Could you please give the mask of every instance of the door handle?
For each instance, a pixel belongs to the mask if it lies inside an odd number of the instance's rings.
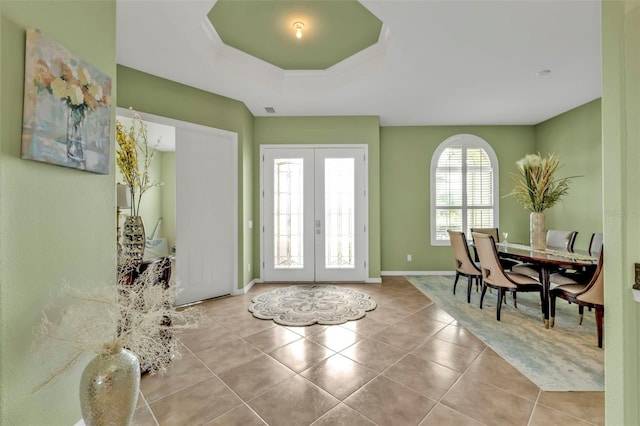
[[[321,224],[321,222],[318,218],[316,221],[315,219],[315,224],[316,228],[320,228]]]

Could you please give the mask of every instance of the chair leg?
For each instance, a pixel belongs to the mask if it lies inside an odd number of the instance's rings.
[[[473,283],[472,282],[473,278],[470,276],[468,276],[467,296],[467,303],[470,303],[471,292]]]
[[[504,297],[504,290],[503,288],[499,288],[498,291],[498,299],[496,315],[497,321],[501,321],[500,320],[501,309]]]
[[[582,325],[583,321],[584,311],[584,307],[583,305],[579,305],[579,325]],[[589,309],[590,310],[591,310],[590,306]]]
[[[455,295],[456,288],[458,280],[460,276],[461,275],[457,272],[456,271],[456,275],[453,288],[453,294]]]
[[[555,319],[556,301],[556,296],[552,293],[550,296],[550,327],[553,327],[555,323]],[[544,311],[543,313],[543,319],[544,317]]]
[[[515,292],[513,292],[514,308],[518,309],[517,308],[517,293]]]
[[[487,290],[487,288],[486,284],[483,283],[482,291],[481,293],[480,306],[479,304],[480,309],[482,309],[483,303],[484,298]]]
[[[598,347],[602,349],[603,339],[603,322],[604,310],[604,306],[600,305],[595,305],[596,315],[595,313],[596,319],[597,331]]]

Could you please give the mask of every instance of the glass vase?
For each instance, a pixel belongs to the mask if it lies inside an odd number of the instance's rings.
[[[113,354],[98,355],[87,365],[82,374],[80,384],[80,401],[83,420],[87,426],[120,425],[126,426],[131,423],[137,403],[140,381],[140,366],[137,357],[131,352],[125,349]]]
[[[546,247],[546,233],[547,235],[545,212],[531,212],[530,217],[530,245],[533,250],[544,250]]]

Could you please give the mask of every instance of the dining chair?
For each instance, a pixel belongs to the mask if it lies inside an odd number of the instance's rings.
[[[546,244],[548,248],[557,249],[566,249],[573,252],[574,245],[578,232],[574,231],[548,230],[547,233],[547,242]],[[540,273],[540,267],[529,263],[522,263],[513,267],[511,271],[531,277],[535,277],[541,280]]]
[[[588,282],[593,276],[595,272],[595,268],[584,268],[580,270],[562,270],[550,275],[550,282],[556,285],[577,284],[580,282]],[[603,248],[603,233],[593,233],[591,236],[588,252],[593,256],[599,256]]]
[[[491,235],[496,243],[500,243],[500,237],[499,228],[470,228],[471,233],[481,233]],[[504,269],[510,270],[514,266],[519,264],[520,262],[515,261],[511,259],[500,258],[500,262]],[[475,263],[479,262],[478,254],[476,249],[474,247]]]
[[[604,284],[603,261],[604,250],[601,250],[597,268],[591,279],[585,283],[574,283],[562,285],[556,287],[550,291],[550,324],[553,328],[555,321],[556,298],[559,297],[569,302],[578,304],[579,310],[579,324],[582,324],[584,311],[584,307],[595,308],[598,347],[602,347],[603,322],[604,310]]]
[[[470,303],[471,292],[473,280],[475,279],[477,285],[482,285],[482,274],[480,270],[472,260],[465,235],[463,232],[448,230],[450,241],[454,256],[456,268],[456,276],[453,288],[453,294],[455,294],[457,283],[460,276],[466,276],[468,280],[467,293],[467,302]]]
[[[495,241],[491,235],[479,233],[472,233],[480,260],[480,268],[482,272],[482,279],[483,287],[480,302],[480,309],[482,309],[483,301],[487,288],[492,288],[497,290],[498,294],[498,298],[496,310],[496,319],[500,321],[501,309],[504,297],[506,291],[513,293],[520,292],[539,292],[540,296],[543,318],[545,313],[545,305],[543,295],[543,289],[540,282],[530,277],[520,274],[512,272],[506,272],[500,263],[496,246]]]

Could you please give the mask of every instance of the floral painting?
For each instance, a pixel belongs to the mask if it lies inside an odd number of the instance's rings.
[[[41,34],[39,30],[28,30],[26,38],[25,73],[25,91],[22,138],[22,158],[104,174],[109,173],[111,103],[111,78],[88,63],[74,56],[63,46]]]

